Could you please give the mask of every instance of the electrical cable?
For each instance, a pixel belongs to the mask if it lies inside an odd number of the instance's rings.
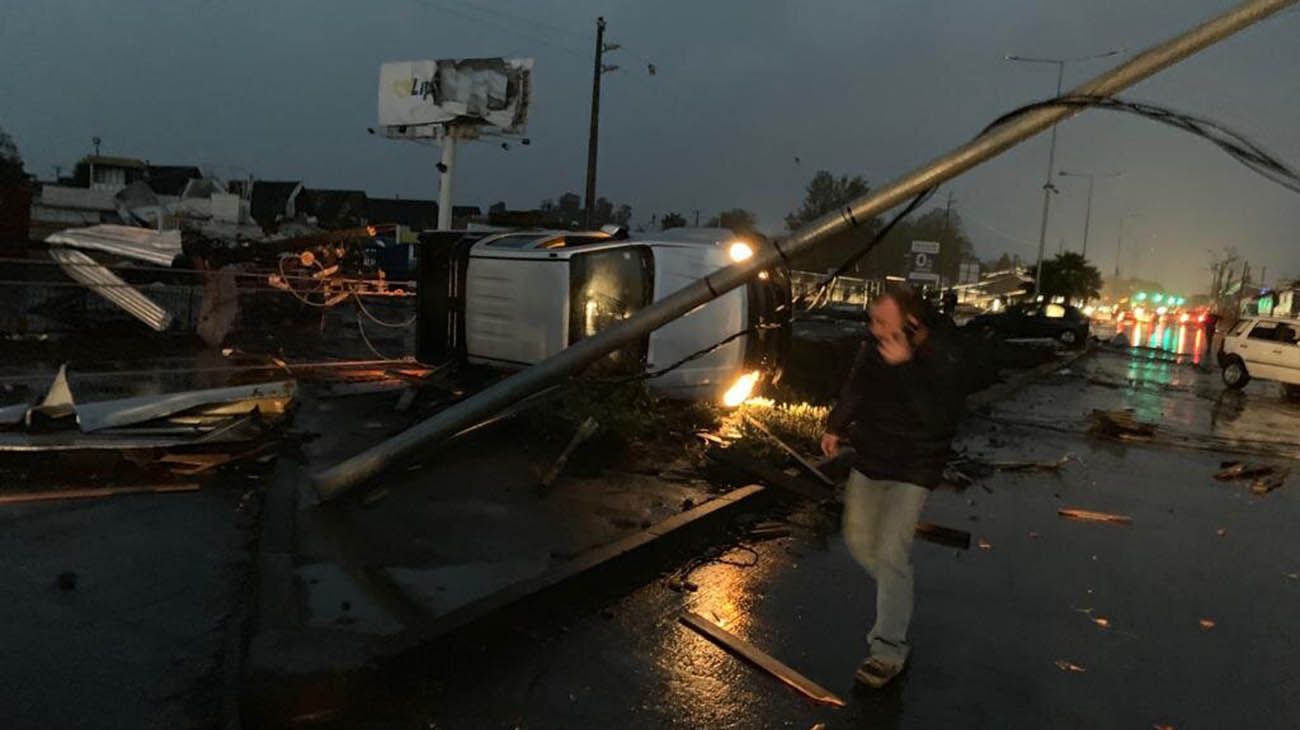
[[[591,382],[612,385],[619,385],[661,377],[693,361],[708,355],[720,348],[741,337],[764,330],[780,328],[780,324],[759,324],[734,333],[706,347],[696,351],[663,368],[651,371],[647,371],[620,378],[600,378],[584,379],[584,382]]]
[[[393,323],[384,321],[373,314],[366,306],[356,291],[353,291],[353,296],[359,312],[376,324],[385,327],[397,329],[403,329],[409,327],[416,322],[418,318],[418,314],[411,315],[405,322],[399,323]]]

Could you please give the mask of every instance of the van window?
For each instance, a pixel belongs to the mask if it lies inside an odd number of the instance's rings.
[[[1229,334],[1229,336],[1241,336],[1251,324],[1252,320],[1241,320],[1235,324]]]
[[[646,246],[631,246],[575,255],[571,258],[569,344],[593,335],[610,326],[627,318],[650,303],[653,295],[653,258]],[[600,369],[634,373],[641,369],[648,345],[648,334],[643,340],[616,351],[598,363]]]
[[[1049,303],[1044,306],[1043,315],[1048,318],[1061,318],[1065,317],[1067,311],[1064,305],[1056,303]]]

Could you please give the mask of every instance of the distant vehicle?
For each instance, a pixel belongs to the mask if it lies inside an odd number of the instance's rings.
[[[1243,389],[1253,378],[1280,382],[1289,397],[1300,397],[1300,321],[1283,318],[1256,316],[1245,316],[1225,336],[1219,356],[1224,384],[1230,388]]]
[[[644,238],[631,238],[623,231],[443,231],[420,236],[417,356],[429,362],[453,359],[505,369],[518,369],[537,363],[625,318],[723,266],[749,258],[764,241],[755,236],[742,238],[726,229],[674,229]],[[791,291],[788,271],[771,270],[659,329],[593,365],[589,372],[606,376],[651,375],[677,365],[672,371],[646,379],[650,388],[663,394],[686,399],[720,399],[729,405],[739,405],[761,381],[777,379],[790,344]]]
[[[1090,334],[1090,320],[1076,306],[1054,303],[1026,303],[1011,306],[999,313],[979,315],[973,319],[965,326],[1004,338],[1053,338],[1068,347],[1081,347]]]

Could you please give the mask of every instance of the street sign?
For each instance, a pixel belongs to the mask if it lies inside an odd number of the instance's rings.
[[[907,278],[909,281],[933,285],[938,285],[939,277],[935,271],[941,247],[939,242],[927,241],[913,241],[911,245],[911,251],[909,255],[909,270]]]

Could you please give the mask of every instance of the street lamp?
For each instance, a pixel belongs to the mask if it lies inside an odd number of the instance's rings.
[[[1134,212],[1130,212],[1121,217],[1119,225],[1119,230],[1117,239],[1117,243],[1115,263],[1114,278],[1118,281],[1120,273],[1120,260],[1122,249],[1124,226],[1125,221],[1131,218],[1139,216],[1139,213]]]
[[[1056,144],[1057,126],[1053,124],[1050,134],[1049,158],[1044,190],[1044,194],[1035,280],[1035,294],[1041,294],[1041,276],[1050,205],[1050,196],[1055,189],[1052,180]],[[1006,61],[1042,64],[1056,64],[1058,72],[1055,97],[1061,97],[1064,68],[1067,63],[1098,59],[1120,54],[1122,50],[1116,49],[1094,55],[1066,58],[1049,58],[1027,57],[1009,54],[1004,57]]]
[[[1087,203],[1081,255],[1086,259],[1087,245],[1088,244],[1090,220],[1094,181],[1096,177],[1107,177],[1112,178],[1122,176],[1123,172],[1118,172],[1105,174],[1091,173],[1076,173],[1063,170],[1057,174],[1064,177],[1086,177],[1088,181]]]

